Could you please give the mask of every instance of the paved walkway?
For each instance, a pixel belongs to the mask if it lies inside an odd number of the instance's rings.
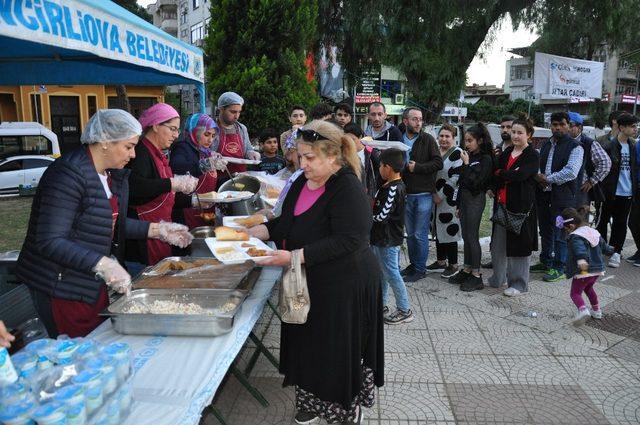
[[[498,290],[489,288],[474,293],[464,293],[434,274],[414,284],[409,291],[416,319],[413,323],[385,327],[386,383],[378,392],[377,402],[373,409],[367,409],[365,423],[386,425],[449,424],[640,424],[640,270],[624,261],[620,269],[609,269],[596,287],[605,316],[601,321],[590,320],[580,329],[569,324],[576,311],[568,295],[570,282],[543,283],[540,275],[533,275],[529,294],[518,298],[506,298]],[[264,393],[270,404],[268,408],[261,407],[234,379],[230,377],[215,403],[232,425],[250,425],[293,424],[294,394],[292,388],[281,388],[282,379],[268,362],[261,358],[249,380]],[[271,316],[266,313],[261,322],[266,344],[278,355],[279,323],[269,325]],[[205,415],[202,424],[219,423],[210,415]],[[535,311],[538,317],[530,317],[530,311]],[[492,271],[485,271],[486,278]]]

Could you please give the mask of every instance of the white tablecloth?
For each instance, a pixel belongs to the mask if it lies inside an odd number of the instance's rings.
[[[135,375],[133,380],[134,400],[131,413],[124,424],[140,425],[149,424],[161,425],[188,424],[198,424],[203,408],[210,404],[224,376],[241,349],[260,316],[274,285],[281,275],[282,269],[278,267],[264,267],[251,295],[244,302],[241,311],[236,315],[234,326],[231,332],[214,338],[198,337],[160,337],[121,335],[114,331],[108,319],[89,336],[105,343],[120,341],[128,343],[133,350]]]

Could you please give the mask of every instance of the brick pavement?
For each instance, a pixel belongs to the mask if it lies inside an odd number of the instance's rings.
[[[499,290],[488,288],[478,292],[464,293],[434,274],[412,285],[409,292],[416,319],[408,325],[385,326],[386,385],[379,389],[375,406],[365,411],[367,424],[394,425],[447,424],[640,424],[640,270],[624,262],[619,269],[609,269],[596,287],[605,315],[601,321],[590,319],[583,327],[575,328],[570,323],[575,311],[568,294],[570,282],[548,283],[540,281],[541,275],[533,274],[529,293],[519,298],[505,298]],[[249,379],[266,397],[271,406],[263,409],[232,376],[219,393],[215,405],[226,417],[230,425],[250,425],[293,424],[294,397],[292,388],[281,388],[282,377],[262,356]],[[279,324],[271,321],[270,310],[261,318],[259,331],[264,335],[264,341],[278,356]],[[211,414],[205,414],[201,424],[218,424]],[[248,349],[237,362],[243,366],[249,355]],[[529,311],[537,311],[537,317],[529,317]],[[485,279],[492,273],[486,270]]]

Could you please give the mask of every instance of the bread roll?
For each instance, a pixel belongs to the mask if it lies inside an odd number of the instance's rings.
[[[248,217],[234,219],[233,221],[238,224],[245,227],[250,228],[260,224],[264,223],[265,219],[265,216],[260,214],[255,214]]]
[[[250,238],[246,232],[237,230],[229,227],[224,226],[220,226],[215,228],[215,233],[217,241],[248,241]]]

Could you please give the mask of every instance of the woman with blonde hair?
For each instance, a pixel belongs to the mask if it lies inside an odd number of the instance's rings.
[[[250,229],[251,235],[275,241],[279,249],[274,256],[265,261],[265,265],[288,266],[291,262],[291,250],[302,250],[302,261],[306,271],[311,307],[306,324],[282,324],[280,360],[280,372],[285,375],[284,385],[296,385],[296,424],[315,423],[319,417],[330,423],[362,423],[362,407],[371,407],[374,402],[375,386],[383,385],[383,331],[380,267],[368,243],[373,218],[370,204],[359,180],[361,165],[353,142],[336,124],[315,120],[298,130],[297,148],[303,173],[292,185],[284,201],[281,216],[270,222]]]

